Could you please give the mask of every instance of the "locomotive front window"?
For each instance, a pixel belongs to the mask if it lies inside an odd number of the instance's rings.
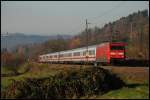
[[[124,46],[111,46],[111,50],[124,50],[125,49]]]

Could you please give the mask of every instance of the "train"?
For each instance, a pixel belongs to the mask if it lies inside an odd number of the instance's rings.
[[[38,61],[42,63],[89,63],[98,64],[102,63],[105,64],[109,64],[115,61],[121,61],[125,60],[126,56],[126,52],[125,47],[126,47],[126,43],[120,42],[105,42],[100,44],[89,46],[68,50],[57,52],[51,53],[40,55],[39,56]]]

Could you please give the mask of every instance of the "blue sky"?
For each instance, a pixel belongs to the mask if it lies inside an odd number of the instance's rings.
[[[124,16],[124,17],[129,15],[130,14],[139,10],[149,9],[149,1],[1,1],[1,33],[7,33],[5,32],[14,33],[19,32],[27,34],[38,34],[42,35],[63,34],[76,34],[84,30],[85,28],[85,20],[88,19],[88,20],[91,24],[90,23],[89,27],[94,27],[96,26],[101,27],[105,24],[116,20]]]

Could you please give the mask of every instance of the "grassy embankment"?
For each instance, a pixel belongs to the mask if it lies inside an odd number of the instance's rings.
[[[70,65],[62,65],[55,64],[51,65],[43,64],[24,64],[18,71],[18,72],[23,73],[25,68],[30,67],[30,70],[27,72],[23,74],[17,76],[5,77],[1,77],[1,91],[5,90],[8,85],[12,83],[12,79],[15,80],[24,80],[24,78],[41,78],[48,77],[52,75],[53,76],[57,74],[62,71],[71,70],[75,70],[80,71],[80,67],[85,68],[88,66],[84,67],[80,66],[82,65],[71,65],[73,67],[70,67]],[[113,90],[106,93],[101,96],[99,95],[95,95],[79,97],[82,98],[96,98],[94,99],[103,98],[109,99],[112,98],[116,99],[118,98],[122,99],[124,98],[131,99],[133,98],[142,99],[146,98],[147,100],[149,97],[149,84],[148,80],[144,79],[139,81],[137,81],[137,79],[132,77],[132,75],[124,75],[123,73],[122,77],[120,73],[119,75],[124,81],[128,85],[122,88],[117,90]],[[11,73],[11,72],[3,68],[1,68],[2,73]]]
[[[24,80],[24,78],[43,78],[56,75],[58,73],[62,71],[69,70],[79,70],[80,66],[81,65],[74,65],[72,66],[68,65],[64,65],[64,66],[60,64],[61,65],[57,64],[48,65],[46,64],[37,64],[33,63],[27,64],[27,63],[25,64],[20,67],[19,67],[18,71],[19,73],[23,73],[23,74],[21,74],[17,76],[1,77],[1,90],[2,90],[8,87],[8,84],[9,86],[12,82],[12,80]],[[8,74],[13,73],[13,72],[5,68],[1,67],[1,74]],[[30,70],[28,72],[24,73],[25,71],[25,69],[26,69],[29,68]]]

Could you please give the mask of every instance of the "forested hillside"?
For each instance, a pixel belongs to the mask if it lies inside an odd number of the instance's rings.
[[[88,44],[91,45],[101,43],[107,41],[111,42],[120,41],[126,42],[128,44],[127,47],[127,57],[131,58],[132,59],[149,59],[149,20],[148,11],[146,10],[142,11],[139,11],[135,13],[129,15],[129,16],[121,18],[119,20],[105,24],[106,25],[102,28],[99,28],[98,26],[94,28],[88,29]],[[83,31],[72,39],[70,43],[70,47],[73,48],[79,47],[86,46],[86,33],[87,32]]]
[[[33,45],[35,44],[42,43],[51,39],[56,39],[57,37],[57,35],[49,35],[45,36],[39,35],[26,35],[23,33],[11,33],[7,34],[1,34],[1,50],[4,50],[2,49],[7,48],[7,50],[11,51],[17,48],[17,46]],[[64,37],[66,39],[70,38],[72,36],[68,35],[64,35],[61,37]]]

